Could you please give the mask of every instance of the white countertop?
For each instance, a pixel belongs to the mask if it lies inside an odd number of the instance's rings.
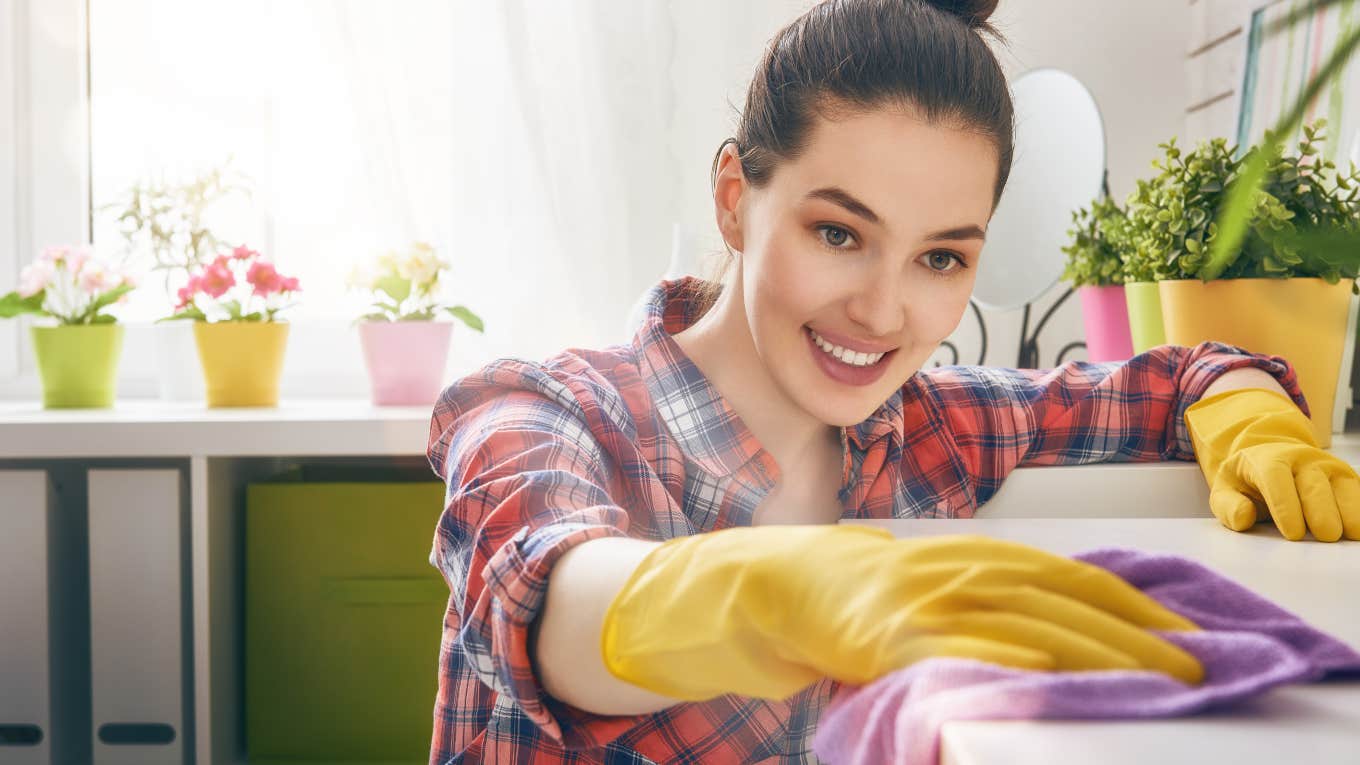
[[[941,765],[963,765],[1076,763],[1186,765],[1220,761],[1242,765],[1288,763],[1350,763],[1360,761],[1360,681],[1282,686],[1237,706],[1188,717],[1138,721],[964,721],[948,723],[942,729]],[[1114,544],[1189,557],[1243,584],[1353,647],[1360,649],[1360,542],[1287,542],[1267,523],[1244,533],[1228,531],[1211,518],[982,518],[938,520],[853,521],[888,528],[901,537],[960,533],[979,534],[1014,540],[1066,555]]]

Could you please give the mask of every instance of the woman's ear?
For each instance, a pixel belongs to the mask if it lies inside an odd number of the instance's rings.
[[[743,209],[741,203],[747,188],[741,166],[738,150],[734,141],[723,146],[720,156],[713,189],[716,221],[720,232],[728,248],[737,253],[743,252],[742,217]]]

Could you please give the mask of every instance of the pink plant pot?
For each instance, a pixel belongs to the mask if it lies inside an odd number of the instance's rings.
[[[1088,360],[1093,362],[1116,361],[1126,361],[1134,355],[1124,285],[1102,286],[1083,286],[1078,289],[1080,298],[1085,330]]]
[[[443,388],[443,376],[448,356],[452,324],[448,322],[422,321],[401,322],[360,322],[359,335],[370,382],[372,404],[382,406],[433,406]]]

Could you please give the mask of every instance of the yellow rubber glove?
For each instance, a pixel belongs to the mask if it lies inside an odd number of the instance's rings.
[[[1309,530],[1318,541],[1334,542],[1343,537],[1360,540],[1360,477],[1347,462],[1318,447],[1309,418],[1287,397],[1273,390],[1241,387],[1201,399],[1186,410],[1185,418],[1199,463],[1210,487],[1210,509],[1223,525],[1235,531],[1245,530],[1270,516],[1285,539],[1298,540]]]
[[[886,530],[861,526],[814,525],[741,527],[675,539],[661,545],[644,559],[607,610],[601,644],[605,665],[618,678],[654,692],[696,702],[729,693],[782,700],[825,675],[858,686],[921,659],[934,656],[968,657],[1010,666],[1042,670],[1153,669],[1193,684],[1202,680],[1203,668],[1194,657],[1148,630],[1194,630],[1198,628],[1115,575],[1099,567],[1016,543],[975,536],[896,539]]]

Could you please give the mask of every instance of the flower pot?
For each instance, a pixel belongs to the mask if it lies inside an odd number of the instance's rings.
[[[1317,278],[1264,279],[1263,278],[1202,281],[1195,279],[1160,282],[1167,341],[1188,347],[1210,340],[1227,343],[1251,352],[1285,357],[1295,369],[1310,411],[1315,434],[1323,449],[1331,445],[1332,413],[1346,336],[1352,282],[1343,279],[1334,285]]]
[[[43,403],[45,408],[108,408],[114,404],[118,366],[125,332],[123,325],[117,324],[65,325],[49,327],[31,327],[31,335],[43,388]]]
[[[268,407],[277,405],[279,386],[289,325],[281,322],[194,322],[194,334],[205,382],[207,406],[212,407]]]
[[[1134,282],[1124,284],[1133,353],[1137,354],[1167,342],[1164,332],[1160,291],[1157,282]]]
[[[1083,317],[1088,360],[1095,362],[1128,360],[1133,354],[1128,308],[1123,285],[1107,286],[1083,286],[1078,289]]]
[[[370,382],[372,402],[376,405],[433,406],[442,389],[452,327],[452,323],[429,321],[409,321],[405,322],[360,322],[359,335]]]
[[[192,321],[170,321],[154,325],[157,365],[157,382],[161,399],[168,401],[200,401],[205,397],[203,378],[200,372]]]

